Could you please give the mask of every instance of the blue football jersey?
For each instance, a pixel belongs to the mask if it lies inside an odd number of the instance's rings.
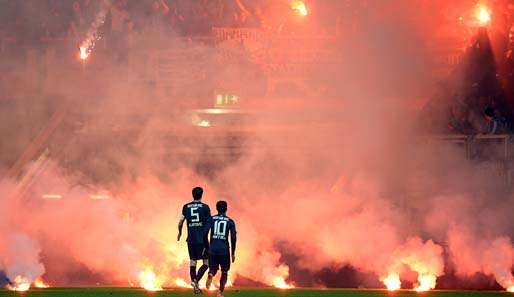
[[[204,244],[208,234],[209,222],[211,215],[209,206],[199,201],[193,201],[188,203],[183,206],[182,214],[185,219],[187,223],[188,236],[187,239],[188,242],[194,244]]]
[[[236,244],[236,229],[235,222],[231,219],[225,215],[217,214],[219,215],[212,216],[209,224],[210,226],[210,253],[216,255],[229,255],[230,247],[233,254],[235,252]],[[230,246],[229,243],[229,235],[230,237]]]

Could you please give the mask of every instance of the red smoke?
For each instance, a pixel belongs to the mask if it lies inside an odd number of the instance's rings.
[[[63,151],[64,157],[52,156],[43,164],[29,163],[21,173],[36,172],[32,179],[5,179],[0,188],[0,268],[12,282],[33,283],[41,276],[52,285],[131,285],[153,290],[185,284],[189,262],[185,242],[176,242],[176,227],[183,204],[189,201],[191,188],[200,184],[205,190],[205,201],[212,207],[219,198],[229,202],[228,215],[236,220],[238,231],[237,259],[230,273],[230,280],[237,286],[238,279],[281,288],[298,285],[290,275],[294,268],[316,273],[325,268],[335,269],[350,266],[395,289],[410,283],[419,291],[433,289],[450,266],[463,281],[478,272],[494,279],[506,290],[513,286],[512,196],[497,189],[498,179],[491,174],[487,165],[470,163],[459,148],[449,144],[423,142],[414,128],[413,102],[420,90],[432,93],[432,56],[428,52],[428,38],[436,34],[427,12],[412,1],[398,1],[363,10],[364,27],[356,31],[345,31],[340,42],[314,44],[322,49],[334,47],[335,59],[309,66],[315,68],[301,79],[320,86],[301,96],[287,89],[286,99],[275,94],[254,99],[263,112],[253,111],[243,116],[241,122],[228,120],[230,128],[244,135],[236,145],[241,154],[215,154],[213,150],[230,147],[237,134],[209,124],[199,130],[190,123],[190,98],[210,91],[206,86],[182,77],[190,94],[157,94],[153,88],[123,80],[113,65],[93,79],[94,88],[72,72],[66,82],[82,87],[70,90],[67,83],[49,85],[50,90],[70,96],[71,105],[80,111],[87,110],[82,117],[69,112],[70,122],[88,121],[80,132],[59,135],[49,143]],[[182,53],[181,59],[174,59],[173,70],[207,69],[207,82],[215,85],[219,76],[245,91],[256,83],[251,78],[249,85],[239,80],[240,76],[261,69],[238,56],[242,46],[239,41],[228,66],[220,62],[219,48],[180,41],[157,39],[158,47]],[[98,85],[108,85],[96,96],[76,96],[77,89],[92,90]],[[190,52],[208,57],[199,66],[187,59]],[[299,260],[293,266],[286,262],[284,249]],[[13,123],[3,139],[8,139],[19,127]],[[284,55],[297,49],[295,45],[284,44]],[[311,11],[305,18],[316,17],[315,5]],[[447,5],[441,1],[432,5],[438,8]],[[484,185],[488,191],[479,191],[477,185]]]

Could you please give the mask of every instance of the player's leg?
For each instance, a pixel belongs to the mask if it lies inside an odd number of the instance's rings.
[[[209,290],[212,283],[213,278],[216,274],[219,266],[218,256],[216,255],[210,255],[209,258],[209,270],[208,277],[206,283],[206,288]]]
[[[209,263],[208,258],[209,257],[208,252],[208,247],[209,249],[208,243],[207,243],[204,248],[202,254],[203,265],[200,267],[197,273],[196,278],[197,282],[199,283],[205,273],[208,269],[209,268],[208,263]]]
[[[195,294],[197,294],[201,293],[198,283],[196,269],[197,260],[201,259],[202,257],[203,250],[203,246],[201,243],[200,245],[196,244],[189,244],[188,242],[188,248],[190,259],[190,269],[191,285],[193,288]]]
[[[190,262],[190,274],[191,282],[194,283],[196,282],[196,267],[197,261],[196,261],[198,257],[197,257],[195,249],[195,245],[188,242],[188,250]]]
[[[191,259],[190,262],[190,274],[191,282],[194,284],[196,284],[197,281],[196,276],[196,267],[197,261]]]
[[[198,283],[199,283],[205,273],[208,269],[209,267],[209,263],[208,259],[203,259],[203,263],[202,265],[198,270],[196,279]]]
[[[230,256],[226,255],[225,255],[220,258],[221,274],[219,291],[221,294],[222,295],[224,291],[226,284],[228,280],[228,272],[230,269]]]

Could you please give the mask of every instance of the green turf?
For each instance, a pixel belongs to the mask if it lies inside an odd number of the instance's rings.
[[[418,293],[411,291],[399,291],[391,293],[381,290],[350,290],[328,289],[324,290],[312,289],[297,289],[284,291],[271,289],[231,289],[226,291],[224,296],[231,297],[334,297],[338,296],[351,297],[419,297],[479,297],[513,297],[514,293],[500,292],[455,291],[433,291],[425,293]],[[25,297],[39,297],[43,296],[56,297],[162,297],[166,296],[173,297],[185,297],[194,296],[190,290],[180,290],[174,289],[155,292],[149,292],[139,289],[117,288],[49,288],[47,289],[33,289],[28,292],[21,293],[4,290],[0,290],[0,296]],[[215,296],[214,292],[202,296]]]

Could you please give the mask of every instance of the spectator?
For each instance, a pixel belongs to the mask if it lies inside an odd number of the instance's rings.
[[[75,1],[72,5],[73,11],[73,18],[70,25],[69,34],[79,40],[84,36],[87,25],[86,18],[84,14],[80,4],[79,1]]]
[[[150,31],[156,33],[161,32],[161,29],[164,23],[164,18],[168,15],[170,11],[170,7],[168,5],[165,1],[166,0],[155,0],[152,2],[151,9],[149,19],[149,24],[148,24]]]
[[[461,102],[458,102],[451,107],[450,116],[449,128],[452,133],[461,134],[467,135],[475,133],[475,130],[470,122],[470,116],[468,108]]]
[[[497,134],[508,133],[509,131],[509,126],[507,121],[504,117],[500,116],[498,112],[492,107],[491,108],[490,106],[485,108],[484,113],[486,120],[488,124],[488,129],[487,134]]]
[[[129,14],[126,8],[126,0],[117,0],[112,6],[110,10],[111,22],[111,33],[115,35],[121,34],[126,31],[126,25],[129,20]]]
[[[110,34],[111,44],[111,48],[116,49],[112,51],[117,62],[127,62],[128,58],[129,32],[129,28],[132,23],[129,17],[128,11],[126,7],[126,0],[117,0],[112,6],[110,10],[111,30]]]

